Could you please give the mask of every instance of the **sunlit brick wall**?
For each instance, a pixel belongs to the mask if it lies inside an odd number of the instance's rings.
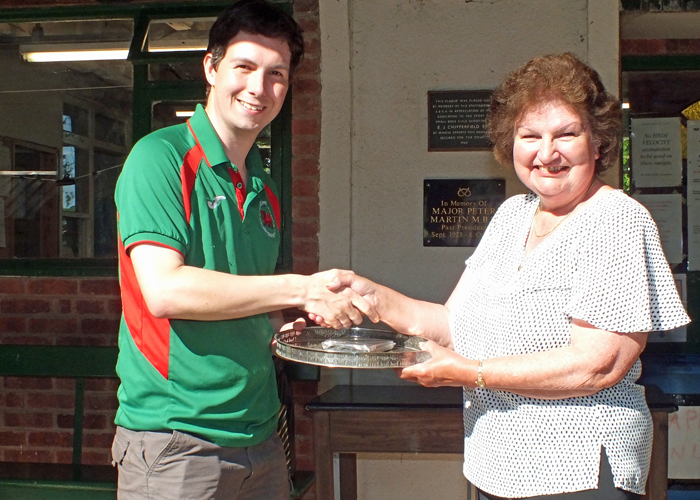
[[[66,278],[0,277],[0,343],[8,344],[116,346],[121,305],[117,278]],[[71,463],[72,455],[72,436],[75,381],[69,378],[0,377],[0,460],[6,461]],[[109,463],[109,448],[114,431],[113,419],[117,404],[116,397],[117,380],[86,380],[83,459],[84,463]]]

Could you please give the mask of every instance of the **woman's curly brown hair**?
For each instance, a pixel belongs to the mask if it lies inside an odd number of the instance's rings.
[[[570,53],[565,53],[534,58],[507,76],[504,81],[492,94],[487,125],[488,136],[494,147],[494,154],[498,162],[505,166],[513,167],[513,156],[514,134],[517,122],[533,107],[547,102],[558,101],[562,102],[578,114],[589,128],[594,143],[598,146],[600,158],[596,161],[595,172],[599,173],[613,166],[619,157],[622,130],[621,107],[618,99],[606,91],[597,72]]]

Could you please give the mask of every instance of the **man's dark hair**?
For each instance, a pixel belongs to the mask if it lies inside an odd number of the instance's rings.
[[[212,53],[212,64],[215,69],[224,57],[232,39],[241,31],[255,35],[261,35],[268,38],[279,39],[286,41],[291,52],[290,69],[290,75],[301,61],[304,51],[302,29],[293,18],[278,7],[264,0],[239,0],[221,13],[210,29],[207,52]]]

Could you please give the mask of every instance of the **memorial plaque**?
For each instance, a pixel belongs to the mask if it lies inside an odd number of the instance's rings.
[[[505,198],[505,179],[495,179],[476,180],[471,179],[424,179],[424,219],[423,242],[424,246],[472,247],[477,246],[489,222]]]
[[[428,91],[428,151],[437,151],[488,150],[492,147],[486,135],[485,122],[488,114],[492,90],[458,90],[454,91]]]

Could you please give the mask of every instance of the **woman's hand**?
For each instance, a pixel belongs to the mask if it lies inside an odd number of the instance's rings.
[[[367,316],[372,322],[376,323],[380,320],[376,308],[377,304],[376,295],[376,291],[377,285],[373,282],[357,275],[353,271],[345,270],[332,270],[325,273],[332,273],[325,286],[329,291],[348,298],[359,311]],[[309,318],[322,326],[327,327],[331,326],[322,315],[309,312]]]
[[[427,341],[420,344],[421,349],[429,353],[432,357],[427,361],[408,367],[395,370],[400,378],[428,387],[455,386],[459,387],[466,386],[473,386],[476,379],[477,362],[468,359],[447,348],[443,347],[432,341]]]
[[[303,309],[308,313],[311,320],[326,327],[339,328],[343,327],[348,328],[352,326],[361,324],[363,320],[363,314],[376,322],[378,318],[374,304],[348,286],[339,285],[335,286],[328,286],[332,283],[337,284],[345,281],[352,282],[352,278],[356,276],[353,272],[334,269],[314,274],[308,277],[307,295]]]

